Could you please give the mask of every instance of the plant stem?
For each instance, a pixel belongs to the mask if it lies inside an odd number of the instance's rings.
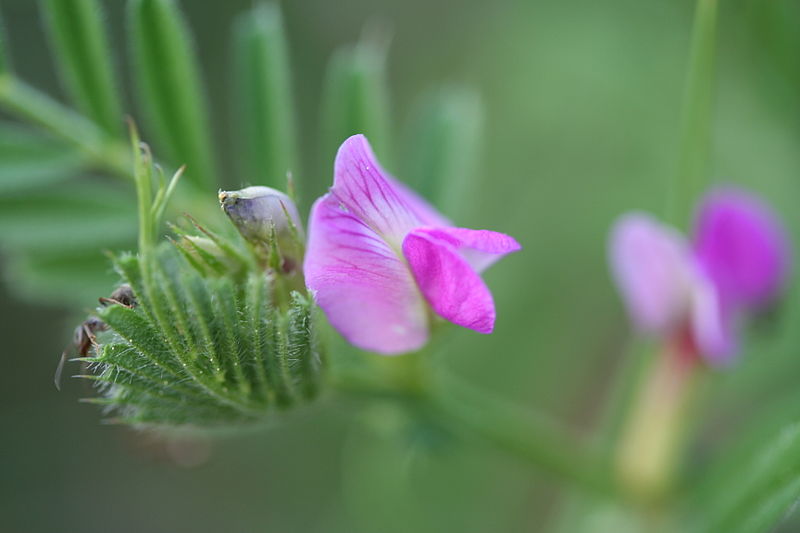
[[[371,369],[376,372],[341,374],[334,380],[333,386],[343,392],[374,398],[378,397],[395,399],[402,402],[410,400],[425,408],[445,426],[460,434],[477,438],[504,452],[516,457],[545,473],[590,492],[608,495],[616,491],[609,481],[607,466],[600,455],[581,446],[577,437],[555,423],[527,410],[499,401],[482,391],[440,371],[431,376],[426,373],[419,353],[395,358],[387,358],[388,366],[382,364]]]
[[[133,170],[127,144],[107,134],[93,122],[56,101],[47,95],[30,86],[7,72],[0,75],[0,106],[26,120],[36,124],[79,149],[92,163],[121,177],[133,180]]]
[[[696,354],[689,355],[682,349],[682,343],[673,341],[667,343],[661,352],[657,354],[640,381],[616,451],[616,464],[619,481],[629,496],[647,508],[659,508],[673,488],[674,475],[683,458],[687,435],[698,386],[702,377],[701,366]]]
[[[615,488],[609,480],[609,468],[601,455],[581,443],[579,437],[553,421],[531,411],[505,403],[468,384],[449,376],[445,379],[441,379],[431,396],[432,407],[442,416],[445,423],[449,423],[456,429],[478,437],[497,448],[530,464],[542,472],[579,488],[596,494],[609,495],[615,492]]]
[[[717,13],[717,0],[697,0],[687,76],[683,101],[681,125],[681,135],[678,171],[673,182],[668,201],[668,220],[679,227],[685,227],[690,221],[691,209],[704,188],[707,177],[711,135],[714,69]]]

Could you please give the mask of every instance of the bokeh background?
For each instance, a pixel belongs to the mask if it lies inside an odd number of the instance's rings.
[[[327,62],[336,46],[357,41],[364,25],[376,21],[390,29],[389,76],[394,139],[400,145],[410,112],[421,93],[446,83],[466,84],[478,90],[485,110],[479,184],[459,213],[459,225],[497,229],[517,237],[525,248],[487,273],[499,312],[496,334],[485,337],[459,331],[445,359],[456,372],[500,397],[547,412],[588,435],[629,342],[630,331],[607,274],[604,239],[615,216],[632,207],[662,213],[669,180],[676,172],[680,110],[693,10],[691,1],[578,0],[484,1],[297,0],[282,4],[289,41],[303,152],[313,158],[318,144],[321,89]],[[275,428],[222,439],[160,441],[101,423],[97,408],[76,402],[91,391],[73,379],[58,393],[53,386],[51,373],[82,311],[17,297],[15,277],[7,272],[0,290],[0,322],[4,371],[0,377],[0,530],[12,532],[107,531],[439,532],[556,531],[566,494],[558,484],[511,458],[476,445],[452,444],[446,439],[398,439],[396,428],[406,422],[387,405],[357,409],[332,398],[293,415]],[[743,184],[769,200],[781,212],[797,243],[800,182],[800,12],[787,1],[729,0],[721,3],[711,180]],[[740,365],[716,378],[707,398],[695,460],[700,461],[744,437],[747,425],[769,402],[790,402],[800,371],[798,335],[800,315],[791,293],[778,311],[752,331]],[[228,144],[230,31],[234,16],[251,5],[249,1],[193,2],[181,2],[194,33],[219,144]],[[4,0],[0,4],[17,70],[30,83],[63,99],[35,1]],[[125,64],[123,1],[106,1],[117,60]],[[306,157],[303,164],[310,174],[326,163]],[[232,151],[222,149],[224,168],[233,169]],[[127,82],[125,108],[137,116]],[[24,236],[25,224],[12,229]]]

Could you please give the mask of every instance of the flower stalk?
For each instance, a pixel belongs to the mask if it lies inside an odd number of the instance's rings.
[[[697,357],[678,342],[670,342],[654,359],[645,373],[633,398],[632,407],[621,433],[615,460],[616,473],[621,487],[630,498],[648,505],[657,504],[665,499],[673,486],[675,474],[679,469],[697,389],[704,373]]]
[[[530,411],[507,404],[480,390],[451,376],[440,375],[436,387],[432,389],[431,404],[445,424],[458,432],[478,438],[497,449],[519,459],[551,477],[588,492],[603,496],[614,495],[617,489],[609,474],[609,466],[598,450],[583,443],[577,435],[547,418]]]
[[[332,372],[332,386],[341,393],[367,399],[386,398],[422,410],[445,428],[466,439],[486,445],[508,455],[557,480],[586,492],[605,497],[617,493],[615,481],[609,474],[611,467],[599,449],[584,443],[578,435],[542,415],[497,399],[491,394],[455,376],[434,364],[432,358],[446,332],[438,331],[432,342],[423,350],[399,357],[367,358],[359,370]]]

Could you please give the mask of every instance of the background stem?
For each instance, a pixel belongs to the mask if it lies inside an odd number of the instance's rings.
[[[717,13],[717,0],[698,0],[696,7],[689,61],[682,109],[681,134],[678,169],[668,197],[667,218],[670,222],[679,227],[685,227],[690,221],[692,207],[704,190],[707,179],[711,139],[712,109],[714,82],[714,65]]]
[[[552,477],[589,492],[611,495],[616,490],[608,474],[608,466],[599,453],[582,443],[580,437],[549,419],[527,409],[523,409],[498,400],[492,394],[488,394],[451,376],[440,379],[431,396],[431,403],[435,411],[456,430],[479,437],[496,448],[517,457]]]

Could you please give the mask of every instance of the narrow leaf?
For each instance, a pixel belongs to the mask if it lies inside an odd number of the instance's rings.
[[[75,149],[33,130],[8,122],[0,122],[0,195],[11,194],[53,184],[75,176],[86,164],[85,158]]]
[[[322,168],[320,174],[326,187],[330,179],[332,162],[338,148],[345,139],[354,134],[361,133],[367,136],[378,157],[386,166],[391,167],[391,161],[389,133],[390,125],[389,99],[386,81],[386,52],[385,47],[370,41],[365,41],[356,45],[340,49],[335,53],[328,67],[327,78],[323,96],[322,137]],[[322,186],[315,188],[314,192],[321,192]]]
[[[117,278],[109,267],[106,259],[98,249],[88,250],[83,249],[72,253],[68,251],[49,253],[45,250],[33,251],[14,250],[8,254],[4,265],[3,274],[8,286],[13,288],[14,292],[32,301],[45,302],[49,304],[63,304],[73,308],[83,308],[97,304],[97,297],[106,296]]]
[[[140,104],[149,119],[153,134],[167,156],[176,165],[187,164],[186,179],[198,186],[209,187],[214,183],[215,170],[208,116],[204,103],[198,67],[185,21],[173,0],[132,0],[129,11],[131,47],[138,86]]]
[[[135,240],[136,214],[130,202],[130,196],[125,189],[104,184],[83,181],[0,196],[0,245],[40,253],[52,253],[60,251],[92,250],[102,262],[104,260],[98,250],[129,246]]]
[[[123,143],[112,138],[92,121],[64,105],[42,92],[12,76],[0,76],[0,107],[26,121],[40,126],[55,136],[76,147],[94,164],[126,178],[131,178],[131,162]]]
[[[698,530],[720,532],[740,531],[745,532],[756,532],[774,524],[793,502],[800,498],[800,456],[797,452],[800,446],[800,423],[794,423],[781,429],[778,435],[774,435],[767,439],[760,448],[755,450],[750,458],[732,467],[736,469],[737,475],[733,483],[729,483],[719,490],[715,500],[704,504],[703,521]]]
[[[406,155],[403,159],[404,167],[401,174],[409,183],[443,211],[453,216],[470,210],[464,208],[471,197],[476,197],[475,180],[481,138],[482,118],[482,109],[479,97],[474,91],[459,87],[449,87],[430,92],[421,99],[417,106],[407,132]]]
[[[287,173],[295,170],[295,132],[288,55],[280,8],[275,4],[260,4],[238,18],[235,28],[234,64],[238,95],[234,99],[241,135],[243,181],[285,189]]]
[[[103,22],[102,4],[96,0],[43,0],[42,10],[47,23],[52,47],[63,82],[76,105],[82,112],[110,134],[117,136],[121,134],[123,123],[120,103],[114,80],[110,47]]]
[[[691,210],[708,181],[709,159],[711,148],[711,132],[713,103],[717,13],[717,0],[697,0],[688,69],[682,109],[682,128],[678,170],[673,183],[669,199],[668,212],[670,220],[680,227],[686,227],[690,223]]]

